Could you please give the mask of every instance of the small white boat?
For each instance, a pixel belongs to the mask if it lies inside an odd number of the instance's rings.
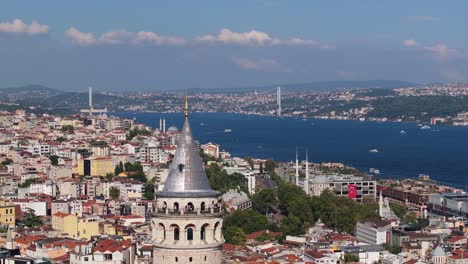
[[[369,152],[372,153],[377,153],[380,151],[377,149],[370,149]]]
[[[379,169],[371,168],[370,167],[369,172],[375,174],[380,174],[380,170]]]
[[[230,129],[225,129],[224,132],[229,133],[233,131]]]
[[[420,128],[420,129],[425,130],[429,129],[432,127],[425,125],[421,127]]]
[[[401,129],[400,134],[406,134],[406,131],[402,130]]]

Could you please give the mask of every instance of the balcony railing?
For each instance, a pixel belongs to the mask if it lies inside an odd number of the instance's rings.
[[[172,209],[167,209],[159,208],[153,213],[157,215],[183,216],[192,216],[213,215],[218,215],[223,213],[223,209],[220,207],[216,207],[210,209],[200,210],[196,209],[192,210],[184,209],[180,210]]]

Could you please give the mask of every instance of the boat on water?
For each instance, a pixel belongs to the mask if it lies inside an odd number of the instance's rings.
[[[426,174],[419,174],[418,177],[419,180],[424,181],[428,181],[430,180],[430,176]]]
[[[375,174],[380,174],[380,170],[379,169],[371,168],[370,167],[369,172]]]
[[[233,131],[230,129],[225,129],[224,132],[229,133]]]
[[[406,134],[406,131],[402,130],[401,129],[400,134]]]
[[[372,153],[377,153],[380,151],[377,149],[370,149],[369,152]]]
[[[425,130],[429,129],[432,127],[425,125],[423,126],[421,126],[420,129]]]

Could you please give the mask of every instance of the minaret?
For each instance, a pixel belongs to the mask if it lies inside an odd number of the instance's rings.
[[[162,117],[160,117],[159,124],[159,129],[161,133],[162,131]]]
[[[308,153],[308,149],[306,149],[306,164],[305,175],[304,186],[304,190],[307,195],[309,194],[309,168]]]
[[[298,154],[298,150],[296,146],[296,157],[295,170],[295,174],[296,186],[300,185],[299,184],[299,167]]]
[[[197,145],[192,133],[189,121],[188,97],[186,94],[184,114],[185,119],[177,147],[163,190],[156,193],[157,206],[151,220],[153,250],[153,263],[197,263],[218,264],[222,262],[221,248],[224,241],[222,229],[224,211],[220,202],[221,194],[217,191],[211,189]]]
[[[379,215],[380,217],[384,217],[383,210],[384,203],[383,198],[383,192],[382,188],[380,188],[379,199]]]
[[[7,231],[6,244],[6,248],[10,250],[14,249],[13,248],[13,243],[12,234],[10,226],[9,225]]]
[[[165,135],[166,131],[166,121],[164,117],[163,120],[163,126],[162,131]]]

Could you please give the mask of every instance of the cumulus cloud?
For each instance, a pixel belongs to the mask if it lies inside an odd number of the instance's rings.
[[[49,28],[47,25],[43,25],[35,21],[34,20],[31,24],[27,24],[20,19],[14,19],[14,20],[10,22],[8,21],[0,23],[0,32],[15,34],[35,35],[39,35],[48,34],[49,30]]]
[[[183,38],[168,36],[162,36],[157,34],[153,32],[146,31],[132,32],[125,30],[118,30],[106,32],[102,34],[98,37],[95,37],[92,33],[88,33],[82,32],[77,29],[72,27],[66,31],[66,36],[70,39],[75,43],[81,45],[106,44],[111,44],[115,45],[122,44],[134,44],[134,45],[146,43],[156,45],[178,45],[186,43]]]
[[[418,46],[418,44],[416,40],[412,39],[407,39],[403,41],[403,45],[407,47],[414,47]]]
[[[264,32],[253,30],[246,32],[234,32],[229,29],[221,29],[217,35],[205,35],[197,38],[200,42],[220,42],[228,44],[254,45],[264,45],[269,44],[277,40],[275,40],[266,33]]]
[[[423,51],[428,52],[432,55],[433,55],[435,59],[440,60],[446,60],[450,58],[455,58],[464,56],[459,50],[452,48],[448,47],[448,45],[441,43],[433,45],[423,45],[419,44],[416,40],[412,39],[408,39],[403,41],[403,45],[410,48],[416,48]]]
[[[258,59],[256,60],[243,57],[233,57],[232,60],[234,64],[243,69],[250,70],[270,71],[285,72],[290,72],[290,70],[285,67],[280,63],[277,61],[273,59]]]
[[[66,36],[74,43],[81,45],[91,45],[96,43],[96,39],[92,33],[88,33],[82,32],[79,30],[73,27],[70,27],[66,32]]]
[[[325,45],[316,40],[304,39],[299,38],[283,39],[275,38],[266,33],[261,31],[253,30],[245,32],[235,32],[229,29],[223,28],[218,33],[214,35],[210,34],[197,37],[196,39],[198,42],[217,43],[229,44],[246,45],[258,46],[277,45],[286,45],[307,46],[311,46],[323,48],[332,48],[333,46],[329,45]]]

